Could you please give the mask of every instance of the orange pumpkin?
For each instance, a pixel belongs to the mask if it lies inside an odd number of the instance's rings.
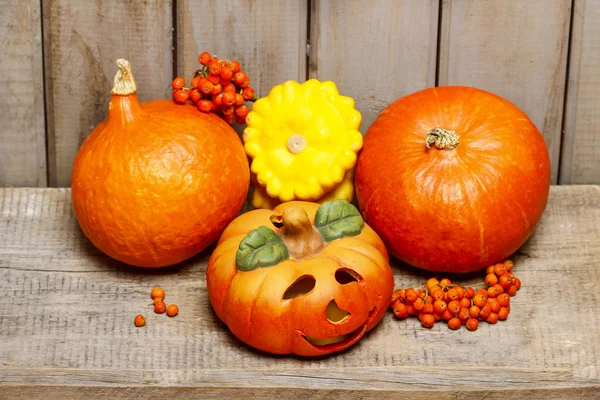
[[[399,99],[382,112],[366,133],[363,149],[357,162],[356,185],[358,203],[365,219],[381,236],[390,252],[405,262],[427,270],[449,272],[467,272],[477,270],[506,258],[518,249],[532,233],[546,205],[550,181],[550,165],[548,152],[542,136],[526,115],[510,102],[490,93],[470,87],[439,87],[424,90]]]
[[[342,350],[354,344],[380,321],[389,305],[394,284],[386,250],[380,238],[362,219],[357,209],[345,200],[337,200],[322,204],[295,201],[281,204],[272,211],[262,209],[249,212],[240,216],[227,227],[209,261],[206,275],[210,300],[217,315],[240,340],[263,351],[280,354],[293,353],[304,356],[316,356]]]
[[[136,88],[128,62],[119,59],[120,70],[117,75],[109,106],[108,118],[93,131],[83,144],[75,160],[72,177],[72,200],[76,216],[84,232],[94,245],[113,258],[135,266],[158,267],[174,264],[193,256],[215,241],[227,225],[238,213],[245,200],[249,185],[249,167],[241,141],[232,128],[217,116],[197,112],[194,106],[176,105],[171,101],[163,100],[140,104],[135,94]]]

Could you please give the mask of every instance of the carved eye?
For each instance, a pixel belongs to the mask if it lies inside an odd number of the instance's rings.
[[[301,277],[288,287],[283,296],[284,300],[292,299],[298,297],[308,294],[309,292],[313,290],[316,284],[315,277],[308,275]]]
[[[337,282],[343,285],[348,284],[354,282],[360,282],[364,279],[355,271],[347,268],[343,268],[337,270],[335,274],[335,278]]]

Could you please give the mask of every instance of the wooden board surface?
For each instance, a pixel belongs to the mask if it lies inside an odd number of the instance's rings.
[[[259,96],[266,96],[273,86],[289,80],[305,81],[306,77],[306,56],[307,0],[289,0],[285,1],[273,0],[250,1],[240,0],[179,0],[177,4],[177,73],[189,80],[201,66],[197,60],[199,54],[205,50],[222,59],[238,60],[251,79],[251,85]]]
[[[2,52],[0,59],[0,187],[9,186],[46,186],[46,160],[43,76],[41,12],[39,0],[26,0],[22,1],[0,0],[0,48]]]
[[[91,0],[85,1],[55,0],[43,2],[46,91],[46,106],[48,125],[48,157],[50,186],[70,186],[72,164],[80,146],[96,125],[106,118],[113,79],[117,70],[115,62],[118,58],[129,59],[138,85],[138,95],[141,101],[169,97],[173,71],[173,41],[172,37],[173,19],[172,0],[139,1],[135,0],[113,1]]]
[[[600,184],[600,26],[598,22],[600,18],[600,0],[576,0],[574,8],[567,96],[566,101],[564,135],[561,158],[560,184]]]
[[[436,56],[439,0],[412,1],[408,0],[355,0],[340,2],[321,0],[312,0],[309,76],[322,80],[333,80],[338,86],[340,93],[355,98],[357,108],[362,114],[361,132],[365,132],[383,109],[400,97],[435,84]]]
[[[561,133],[569,33],[571,0],[487,0],[443,0],[439,62],[439,85],[462,85],[473,86],[493,92],[511,101],[524,111],[543,134],[550,152],[552,167],[552,183],[557,182],[561,141]]]
[[[0,309],[0,398],[151,398],[179,396],[186,398],[262,397],[343,399],[388,398],[487,399],[599,399],[600,391],[600,313],[594,312],[600,283],[600,186],[552,187],[548,207],[534,235],[513,258],[516,272],[524,285],[513,301],[509,320],[494,325],[482,324],[476,332],[451,331],[441,323],[430,330],[422,328],[416,319],[397,321],[389,313],[376,329],[347,351],[333,356],[307,360],[294,357],[267,355],[244,346],[230,335],[211,310],[206,291],[205,270],[209,250],[176,267],[158,270],[143,270],[126,266],[104,256],[81,234],[71,209],[69,189],[0,189],[0,291],[3,295],[3,305]],[[181,313],[173,319],[151,312],[149,292],[156,284],[166,288],[168,301],[178,303]],[[397,286],[415,285],[428,276],[394,261],[395,278]],[[145,328],[134,328],[132,320],[140,312],[149,317]],[[480,273],[464,277],[464,284],[481,281]]]

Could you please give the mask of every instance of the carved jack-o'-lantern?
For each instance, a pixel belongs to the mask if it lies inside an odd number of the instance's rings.
[[[355,343],[381,320],[389,304],[394,284],[386,250],[382,241],[372,229],[364,223],[357,209],[345,200],[336,200],[322,205],[308,202],[290,202],[281,204],[273,210],[255,210],[242,215],[232,222],[224,232],[208,263],[207,280],[209,297],[216,314],[240,340],[260,350],[280,354],[294,353],[305,356],[316,356],[342,350]]]

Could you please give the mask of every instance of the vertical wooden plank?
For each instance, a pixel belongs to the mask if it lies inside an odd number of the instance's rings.
[[[47,183],[44,106],[42,39],[41,28],[41,13],[39,0],[26,0],[20,1],[0,0],[0,48],[2,52],[0,59],[0,186],[38,186],[45,187]]]
[[[170,83],[173,73],[173,42],[172,35],[173,21],[172,0],[139,1],[133,0],[53,0],[44,2],[44,37],[46,77],[50,179],[51,186],[69,186],[73,161],[81,144],[94,127],[106,117],[110,91],[116,70],[115,59],[124,58],[131,62],[138,87],[138,97],[143,101],[170,96]]]
[[[381,111],[399,97],[435,84],[439,0],[414,1],[408,0],[356,0],[340,2],[321,0],[313,0],[312,5],[310,46],[311,44],[309,75],[320,80],[334,80],[342,94],[355,98],[357,108],[362,114],[361,132],[365,132]]]
[[[225,59],[238,60],[251,78],[251,85],[256,91],[258,96],[265,96],[274,85],[290,80],[304,81],[306,77],[307,0],[262,0],[258,1],[236,0],[178,0],[177,5],[177,64],[178,74],[189,80],[200,66],[197,60],[199,53],[206,51]]]
[[[552,166],[552,182],[557,183],[566,72],[571,0],[487,0],[444,0],[442,10],[439,75],[439,85],[461,85],[474,86],[497,94],[514,103],[526,113],[543,134],[549,149]]]
[[[600,0],[575,0],[573,14],[570,59],[564,131],[559,182],[563,184],[600,184],[600,24]]]

